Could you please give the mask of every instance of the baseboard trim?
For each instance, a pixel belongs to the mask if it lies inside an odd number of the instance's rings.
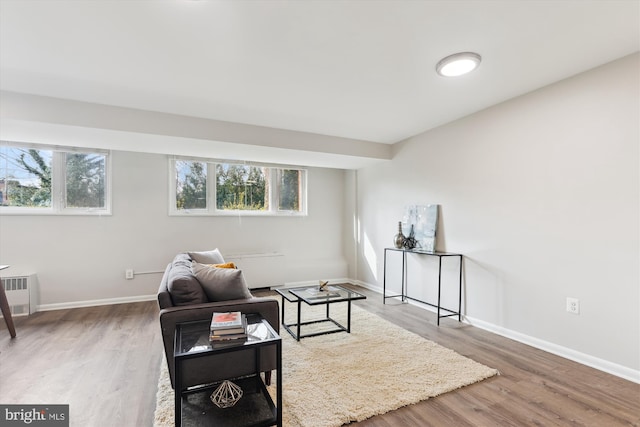
[[[62,303],[46,304],[37,305],[37,311],[51,311],[65,309],[82,308],[86,307],[110,305],[128,303],[148,301],[152,301],[157,299],[157,294],[151,295],[143,295],[128,297],[110,298],[106,299],[92,300],[78,301]]]
[[[499,326],[476,318],[465,316],[463,321],[471,325],[534,347],[565,358],[602,371],[631,381],[640,384],[640,371],[636,370],[584,353],[559,345],[508,329]]]
[[[640,383],[640,370],[636,370],[602,359],[559,345],[508,329],[482,320],[463,315],[463,322],[479,328],[531,346],[536,348],[605,372],[636,383]],[[383,288],[356,280],[350,280],[350,282],[379,293],[382,294]],[[409,303],[429,311],[436,312],[435,308],[412,300],[408,300]]]

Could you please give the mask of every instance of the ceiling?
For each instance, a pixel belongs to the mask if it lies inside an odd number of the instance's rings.
[[[377,1],[196,1],[190,0],[124,1],[0,0],[0,90],[10,91],[208,119],[347,138],[374,143],[391,144],[488,107],[640,50],[640,1],[537,0]],[[480,67],[472,74],[457,78],[442,78],[435,73],[435,64],[443,57],[459,51],[475,51],[483,57]]]

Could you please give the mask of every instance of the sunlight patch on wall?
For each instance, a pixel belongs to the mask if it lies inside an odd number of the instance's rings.
[[[366,233],[364,233],[364,256],[368,266],[373,276],[376,280],[378,279],[377,268],[377,257],[374,249]]]

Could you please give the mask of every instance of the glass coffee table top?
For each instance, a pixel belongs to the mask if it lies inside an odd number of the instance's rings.
[[[309,286],[286,289],[277,289],[276,291],[290,302],[294,302],[301,298],[307,305],[316,305],[337,302],[358,300],[361,299],[366,299],[366,296],[339,285],[328,285],[325,290],[319,290],[319,286]]]

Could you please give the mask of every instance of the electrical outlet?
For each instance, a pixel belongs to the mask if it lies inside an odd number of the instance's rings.
[[[132,269],[126,269],[125,272],[125,278],[128,280],[134,279],[134,270]]]
[[[580,307],[579,300],[575,298],[573,298],[567,297],[566,302],[566,311],[573,314],[580,314]]]

